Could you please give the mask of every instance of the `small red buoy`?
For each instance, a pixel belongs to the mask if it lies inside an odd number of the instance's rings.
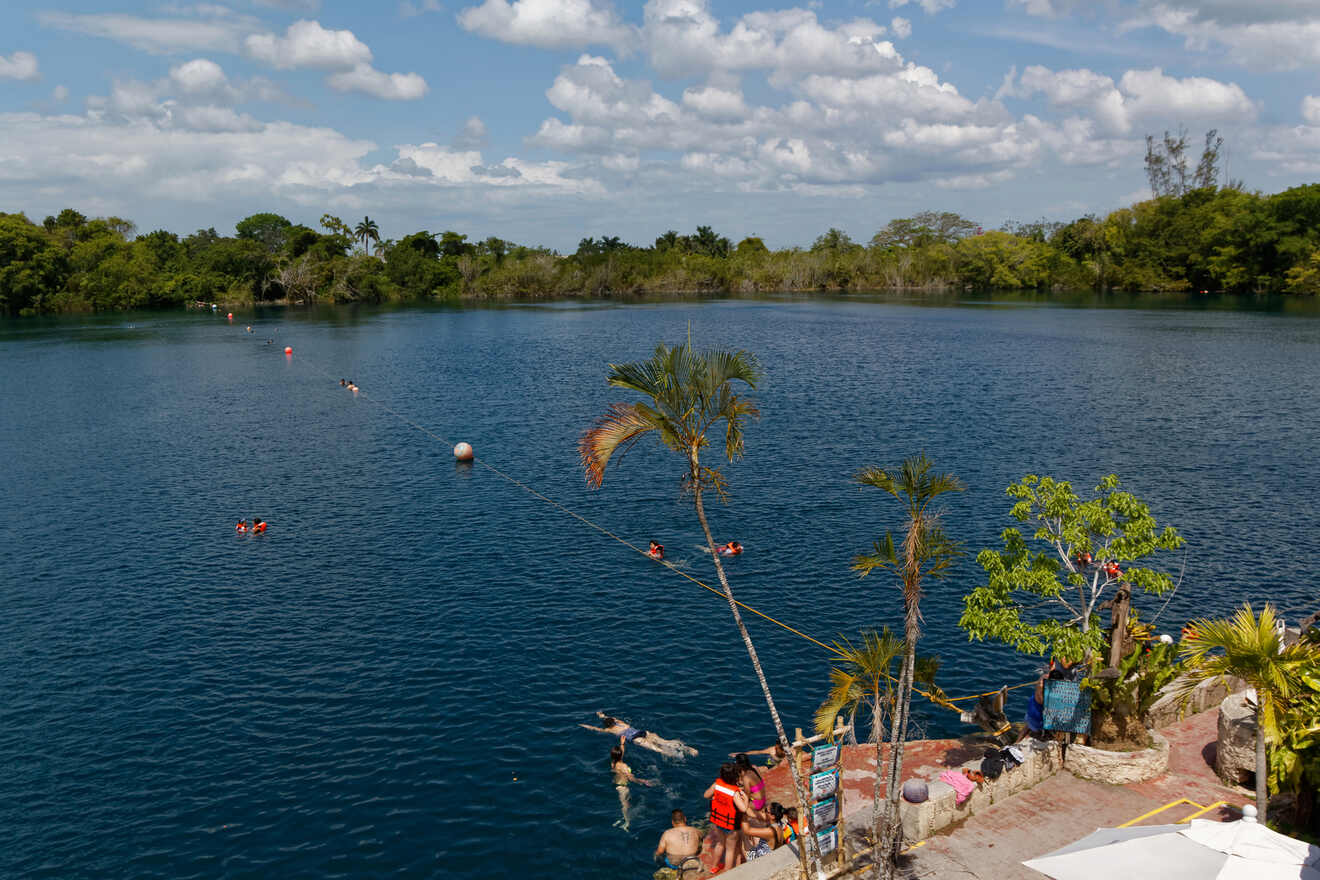
[[[474,457],[474,452],[472,446],[466,442],[460,442],[455,446],[453,451],[455,458],[459,461],[472,461]]]
[[[288,346],[286,346],[283,352],[287,355],[291,355],[293,351],[292,347]]]

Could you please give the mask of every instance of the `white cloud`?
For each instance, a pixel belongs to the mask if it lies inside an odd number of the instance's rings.
[[[361,65],[369,65],[372,60],[372,51],[349,30],[334,31],[325,28],[317,22],[303,19],[290,24],[283,38],[270,33],[249,35],[244,42],[248,55],[278,69],[294,69],[309,68],[325,70],[351,70]]]
[[[1292,70],[1320,63],[1320,6],[1308,0],[1255,0],[1249,3],[1238,3],[1227,0],[1169,0],[1146,4],[1148,9],[1126,20],[1120,27],[1121,32],[1152,26],[1184,39],[1184,48],[1189,51],[1225,54],[1235,64],[1257,70]]]
[[[1147,119],[1246,120],[1256,116],[1256,107],[1237,83],[1223,83],[1213,79],[1201,77],[1178,78],[1166,76],[1159,67],[1148,70],[1128,70],[1118,84],[1133,115]]]
[[[703,116],[713,119],[735,120],[745,118],[748,111],[741,89],[727,89],[711,85],[689,88],[684,91],[682,99],[683,105]]]
[[[933,15],[945,9],[950,9],[956,6],[956,0],[889,0],[889,9],[895,9],[903,7],[911,3],[916,3],[928,15]]]
[[[424,78],[415,73],[400,73],[386,74],[365,64],[361,64],[349,71],[332,74],[327,78],[327,82],[332,88],[342,92],[357,92],[388,100],[412,100],[421,98],[427,93],[428,87]]]
[[[231,108],[211,105],[180,108],[172,117],[177,123],[190,130],[202,132],[255,132],[264,129],[264,124],[248,115],[239,113]]]
[[[1042,66],[1034,65],[1024,69],[1018,87],[1006,82],[1004,92],[1024,98],[1029,98],[1038,93],[1043,94],[1053,106],[1066,109],[1083,109],[1088,111],[1111,132],[1128,133],[1132,127],[1124,96],[1110,77],[1085,69],[1052,71]]]
[[[52,100],[58,103],[63,103],[69,96],[69,90],[66,85],[60,84],[55,87],[52,92]]]
[[[183,93],[198,95],[223,93],[228,94],[232,92],[228,79],[220,65],[207,59],[198,58],[172,68],[169,73],[170,80]]]
[[[475,115],[465,120],[464,125],[453,140],[453,146],[462,149],[477,149],[486,145],[488,138],[488,131],[484,121]]]
[[[1302,118],[1313,125],[1320,125],[1320,97],[1316,96],[1308,95],[1302,99],[1300,110]]]
[[[24,51],[16,51],[7,57],[0,54],[0,79],[34,80],[39,78],[38,61],[34,54]]]
[[[890,26],[895,36],[901,39],[906,39],[910,37],[912,32],[912,28],[910,20],[902,17],[894,17],[891,21]]]
[[[399,16],[405,18],[415,17],[423,14],[443,11],[445,6],[438,0],[421,0],[415,3],[410,0],[401,0],[398,9]]]
[[[831,27],[821,24],[813,11],[797,8],[771,12],[751,12],[738,19],[727,33],[723,33],[706,0],[648,0],[645,7],[643,32],[652,65],[664,76],[686,76],[705,71],[772,70],[779,79],[805,73],[860,73],[892,69],[903,63],[891,42],[879,40],[887,28],[868,19],[857,19]]]
[[[574,49],[596,45],[610,47],[620,52],[626,51],[637,42],[636,29],[623,23],[613,8],[591,0],[515,0],[511,4],[505,0],[485,0],[480,6],[467,7],[458,14],[458,21],[463,28],[489,38],[518,45],[526,45],[549,49]]]
[[[206,6],[195,9],[195,15],[164,18],[150,18],[120,14],[73,14],[61,12],[39,12],[36,19],[44,26],[110,39],[153,54],[167,54],[200,50],[234,52],[244,36],[256,29],[257,23],[251,18],[234,14],[222,7]]]

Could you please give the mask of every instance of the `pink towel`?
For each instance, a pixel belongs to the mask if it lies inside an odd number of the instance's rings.
[[[961,805],[976,788],[975,784],[961,773],[946,769],[939,777],[940,781],[946,782],[954,788],[956,793],[955,800],[957,805]]]

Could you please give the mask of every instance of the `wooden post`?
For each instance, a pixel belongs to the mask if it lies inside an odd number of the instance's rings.
[[[1131,594],[1129,585],[1125,582],[1120,584],[1113,600],[1110,634],[1110,648],[1108,658],[1108,667],[1117,668],[1123,657],[1127,640],[1127,633]]]

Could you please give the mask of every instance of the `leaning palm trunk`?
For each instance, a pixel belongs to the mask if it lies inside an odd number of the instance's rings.
[[[1255,758],[1256,770],[1255,775],[1256,805],[1259,823],[1264,824],[1267,818],[1268,796],[1268,784],[1266,754],[1266,737],[1264,727],[1264,714],[1262,710],[1263,696],[1258,691],[1255,715],[1256,728],[1255,743]]]
[[[795,756],[792,751],[757,653],[751,640],[728,582],[704,511],[697,459],[692,459],[695,508],[716,569],[717,576],[743,642],[751,661],[771,715],[779,742],[787,758],[798,804],[799,813],[806,821],[808,833],[802,836],[805,845],[799,849],[805,877],[809,880],[814,872],[817,876],[822,872],[814,824]]]

